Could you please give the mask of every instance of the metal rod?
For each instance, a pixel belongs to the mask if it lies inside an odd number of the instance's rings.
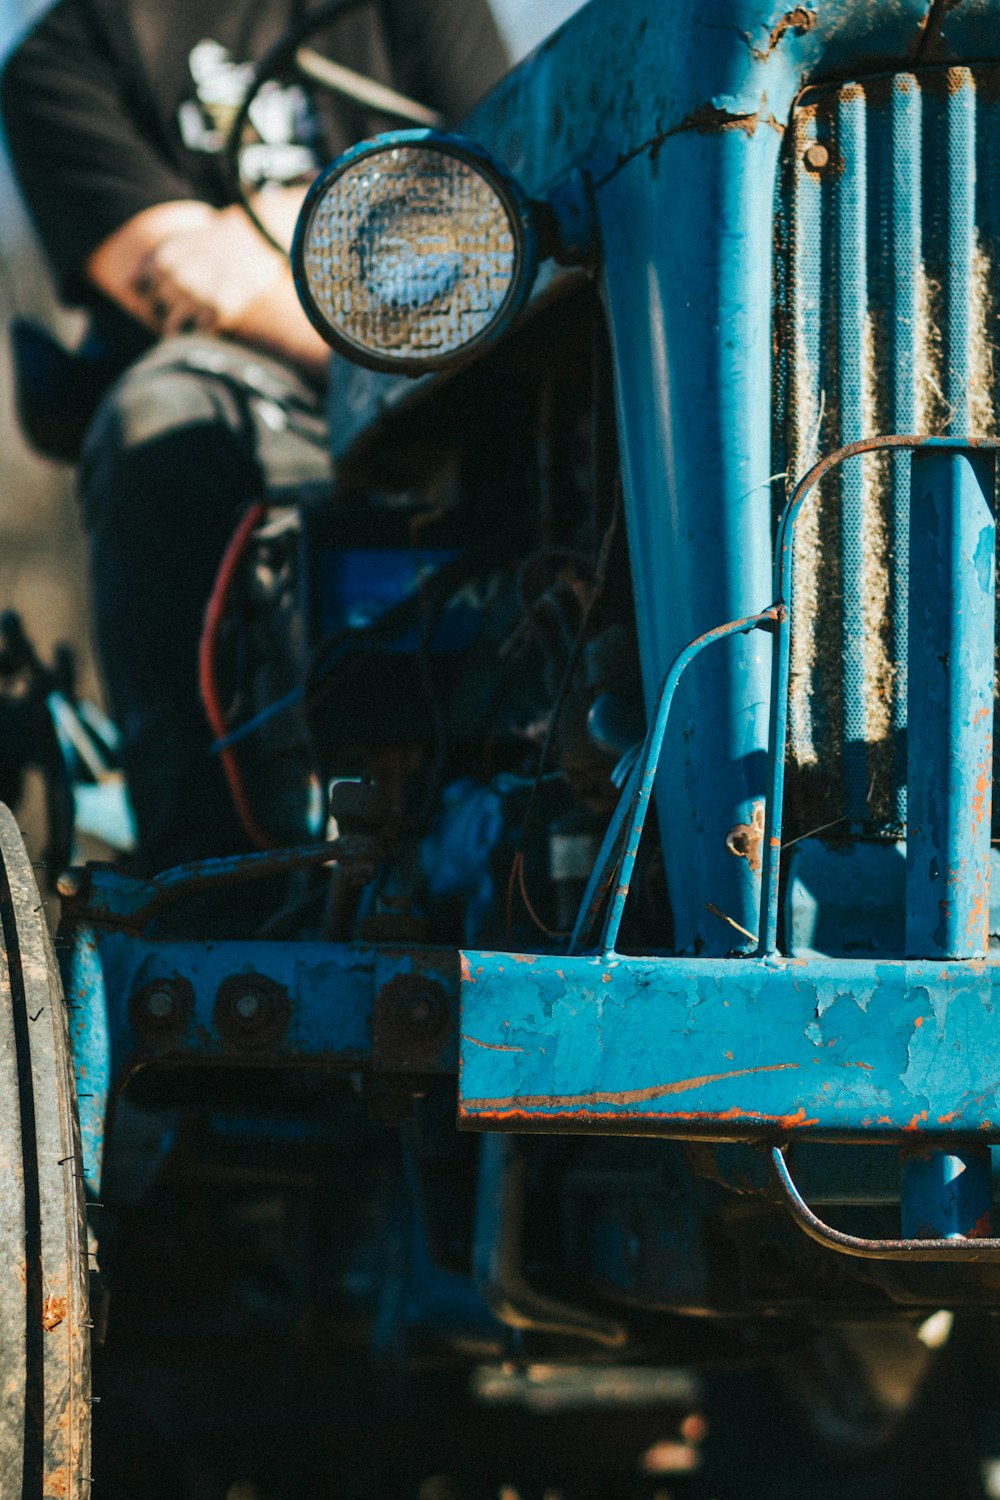
[[[415,125],[434,129],[443,127],[444,118],[440,113],[394,90],[325,57],[311,48],[303,46],[297,49],[295,56],[296,66],[312,81],[365,107]]]
[[[657,708],[648,732],[641,758],[641,771],[636,783],[629,816],[629,829],[625,842],[616,889],[605,922],[601,943],[601,953],[613,953],[638,852],[639,844],[651,798],[673,698],[682,675],[691,662],[707,647],[729,637],[747,633],[757,628],[772,629],[780,617],[773,606],[763,612],[721,625],[697,638],[678,654],[666,676],[657,699]]]

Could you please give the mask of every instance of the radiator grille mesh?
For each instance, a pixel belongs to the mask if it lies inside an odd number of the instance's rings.
[[[786,141],[777,229],[779,246],[775,336],[778,375],[779,449],[791,484],[819,457],[860,438],[881,433],[996,434],[998,425],[998,244],[1000,240],[1000,67],[928,70],[807,91],[795,113]],[[872,830],[897,830],[905,823],[906,638],[909,465],[905,454],[851,460],[826,481],[799,524],[795,563],[796,628],[792,656],[789,761],[789,813],[799,832],[839,819]]]

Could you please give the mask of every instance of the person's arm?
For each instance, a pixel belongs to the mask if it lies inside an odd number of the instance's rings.
[[[298,300],[287,259],[265,241],[239,205],[219,210],[193,200],[155,205],[134,216],[92,251],[83,268],[88,279],[101,292],[163,337],[200,328],[237,338],[290,361],[316,377],[324,372],[330,351],[306,319]],[[277,189],[259,194],[254,208],[279,240],[288,244],[305,189]]]
[[[16,176],[65,300],[81,303],[93,286],[154,332],[172,332],[193,318],[193,326],[210,326],[287,358],[313,374],[323,370],[329,353],[301,310],[287,265],[257,232],[241,209],[218,209],[192,198],[191,185],[175,167],[136,91],[114,59],[88,8],[77,0],[58,0],[19,44],[4,67],[2,89],[4,127]],[[261,206],[289,239],[296,203],[295,190],[262,193]]]

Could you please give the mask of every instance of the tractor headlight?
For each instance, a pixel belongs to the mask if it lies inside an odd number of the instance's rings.
[[[502,333],[518,315],[534,280],[538,257],[530,207],[514,181],[482,150],[468,141],[429,131],[415,130],[391,133],[355,147],[332,164],[313,184],[302,210],[293,247],[293,263],[300,299],[313,324],[331,345],[358,362],[377,369],[418,373],[455,364]]]

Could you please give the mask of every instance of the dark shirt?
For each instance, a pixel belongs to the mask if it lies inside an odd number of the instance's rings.
[[[134,215],[161,202],[195,198],[221,208],[234,200],[222,153],[230,124],[254,66],[308,8],[301,0],[57,0],[21,41],[6,63],[2,83],[3,119],[14,169],[63,297],[69,303],[95,300],[81,272],[92,251]],[[373,0],[317,33],[310,45],[370,78],[385,82],[458,120],[503,73],[507,59],[486,0]],[[249,184],[300,181],[352,142],[398,124],[285,75],[259,95],[241,155],[242,175]]]

